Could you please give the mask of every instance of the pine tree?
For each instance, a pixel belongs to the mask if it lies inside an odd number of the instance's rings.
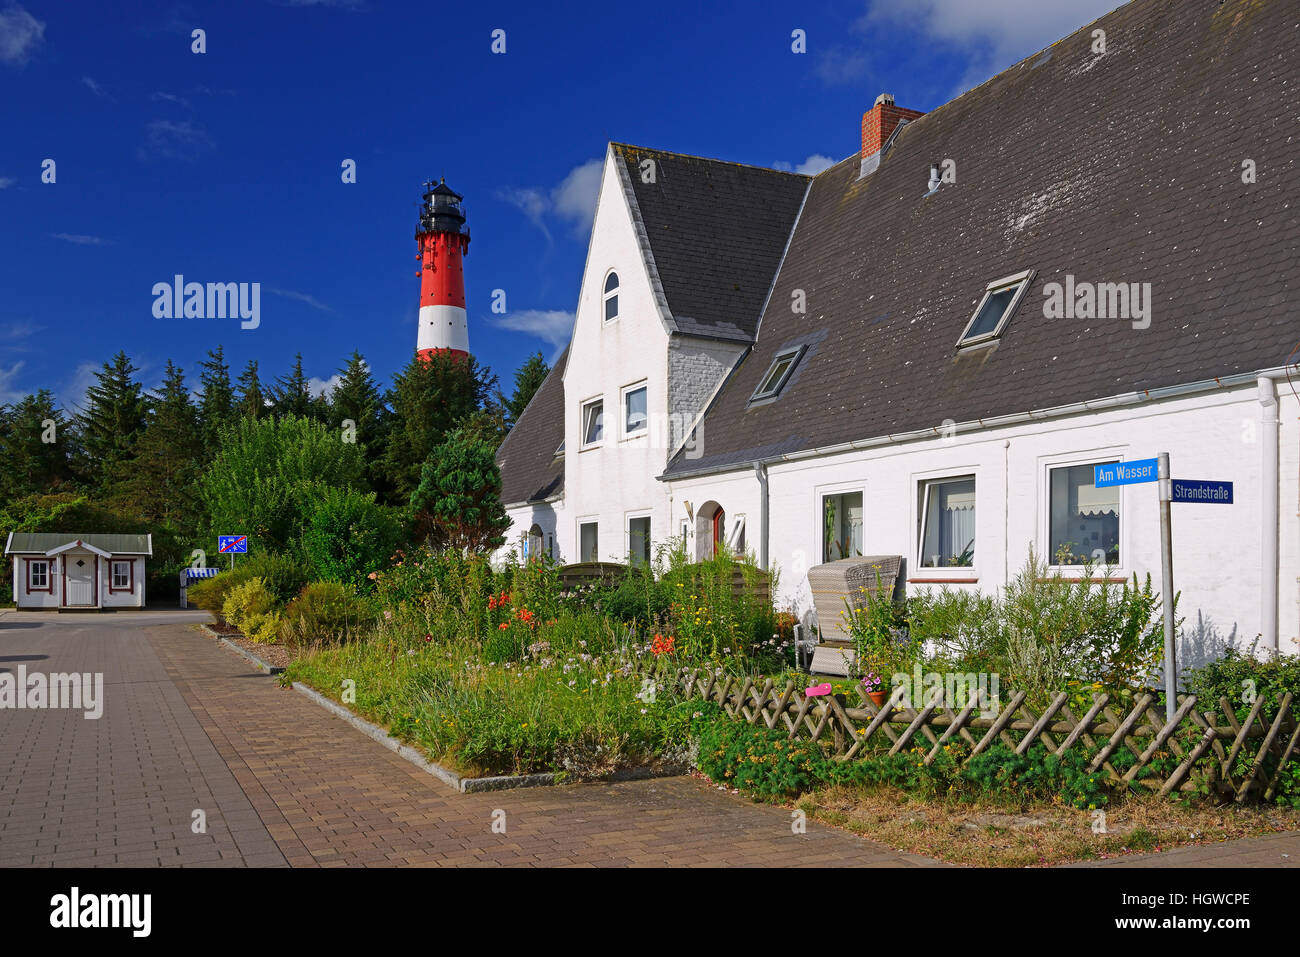
[[[431,452],[468,417],[481,410],[496,384],[496,378],[472,357],[458,357],[446,352],[433,354],[428,360],[415,355],[405,368],[394,377],[394,386],[387,399],[392,411],[392,426],[388,433],[381,473],[390,491],[390,501],[404,505],[419,484],[422,469]]]
[[[135,446],[145,428],[148,405],[141,384],[132,378],[138,369],[132,365],[124,351],[120,351],[95,374],[96,383],[87,390],[87,408],[77,417],[81,449],[80,471],[87,485],[105,491],[111,489],[125,474],[125,467],[134,455]]]
[[[123,483],[122,500],[132,513],[140,516],[150,523],[195,530],[200,526],[199,505],[195,484],[202,465],[202,439],[198,413],[191,401],[182,370],[169,360],[160,393],[151,397],[151,408],[147,427],[136,447],[136,456],[128,479]]]
[[[364,358],[359,352],[354,351],[345,366],[338,370],[341,379],[329,399],[328,423],[336,428],[347,429],[349,423],[357,444],[360,448],[373,484],[377,489],[385,485],[378,460],[383,450],[388,417],[383,398]]]
[[[456,430],[434,450],[422,467],[420,482],[413,494],[409,506],[414,528],[434,549],[451,548],[467,552],[490,550],[503,546],[510,522],[500,498],[502,485],[492,446],[461,430]]]
[[[512,396],[501,400],[506,412],[506,420],[507,428],[512,428],[548,374],[549,368],[543,359],[542,354],[538,352],[530,356],[514,374],[515,388]]]
[[[278,378],[271,394],[274,415],[279,418],[291,415],[309,418],[318,418],[319,405],[310,394],[309,383],[303,370],[302,353],[297,353],[293,367],[289,374]]]
[[[268,414],[267,397],[260,382],[257,360],[250,359],[238,380],[239,398],[236,407],[237,416],[245,418],[260,419]]]
[[[218,436],[222,428],[230,424],[234,418],[235,399],[230,377],[230,369],[224,358],[224,348],[219,344],[215,350],[208,350],[208,359],[200,362],[200,386],[198,416],[201,437],[209,455],[218,446]]]
[[[71,425],[56,406],[52,393],[47,389],[26,396],[15,405],[0,410],[0,500],[10,501],[26,495],[58,491],[73,480],[70,463]]]

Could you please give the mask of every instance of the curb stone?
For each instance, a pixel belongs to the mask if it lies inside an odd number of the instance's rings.
[[[293,682],[292,687],[319,705],[416,766],[438,778],[444,783],[458,791],[465,792],[464,778],[452,771],[425,758],[420,752],[390,735],[381,727],[360,717],[344,706],[330,699],[301,682]]]
[[[267,674],[273,676],[283,673],[285,669],[283,667],[273,666],[213,630],[207,623],[199,623],[200,630],[210,637],[216,639],[226,646],[242,656]]]

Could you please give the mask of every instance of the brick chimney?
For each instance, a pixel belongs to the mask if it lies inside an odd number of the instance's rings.
[[[881,94],[876,100],[872,109],[863,114],[861,129],[861,164],[860,175],[867,175],[878,167],[884,146],[900,123],[913,120],[923,115],[923,111],[916,111],[895,106],[893,96],[889,94]]]

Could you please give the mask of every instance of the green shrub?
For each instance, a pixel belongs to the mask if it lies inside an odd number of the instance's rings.
[[[217,623],[224,622],[223,610],[226,599],[232,589],[248,580],[251,576],[233,571],[226,571],[209,578],[199,580],[189,585],[187,591],[187,603],[209,612]]]
[[[315,578],[358,586],[366,583],[369,574],[386,567],[401,539],[401,523],[394,511],[376,502],[374,493],[363,493],[347,487],[327,488],[319,489],[302,538],[302,552]]]
[[[800,739],[790,740],[784,730],[758,727],[727,717],[720,717],[703,727],[700,737],[698,764],[701,771],[718,783],[730,785],[768,800],[794,796],[830,779],[829,760],[815,743]]]
[[[283,606],[293,599],[310,579],[309,572],[299,561],[287,555],[268,552],[257,552],[237,561],[234,569],[230,572],[223,572],[222,575],[231,574],[238,576],[243,582],[256,577],[262,579],[265,586],[274,596],[277,604]]]
[[[279,605],[274,594],[269,589],[261,578],[254,577],[233,587],[225,599],[222,613],[225,620],[254,642],[271,643],[277,641],[280,625]]]
[[[1265,711],[1274,715],[1284,693],[1290,692],[1293,696],[1293,708],[1300,714],[1300,656],[1272,653],[1263,658],[1255,657],[1256,647],[1245,650],[1229,647],[1223,656],[1199,668],[1186,671],[1183,680],[1188,691],[1197,695],[1207,709],[1216,708],[1220,697],[1226,697],[1233,705],[1239,718],[1243,718],[1258,696],[1265,698]]]
[[[1072,750],[1061,756],[1048,752],[1042,744],[1036,742],[1022,755],[1000,742],[975,757],[961,771],[962,778],[982,791],[1000,793],[1009,798],[1020,797],[1045,800],[1058,796],[1071,806],[1082,809],[1095,809],[1108,803],[1106,774],[1087,770],[1088,758],[1082,751]]]
[[[1239,721],[1243,721],[1257,700],[1262,698],[1264,702],[1262,713],[1268,721],[1275,716],[1285,693],[1292,693],[1292,714],[1300,714],[1300,656],[1272,653],[1262,658],[1255,657],[1256,647],[1245,650],[1229,647],[1223,657],[1184,674],[1185,686],[1200,700],[1197,710],[1219,711],[1219,698],[1226,698]],[[1285,806],[1300,807],[1300,758],[1294,755],[1280,776],[1274,801]],[[1248,747],[1238,757],[1232,773],[1238,777],[1248,774],[1254,755]],[[1261,778],[1269,781],[1277,771],[1277,756],[1270,752],[1265,757]]]
[[[334,581],[310,582],[285,608],[281,616],[280,639],[286,644],[293,646],[339,643],[355,639],[369,623],[372,617],[370,605],[347,586]]]

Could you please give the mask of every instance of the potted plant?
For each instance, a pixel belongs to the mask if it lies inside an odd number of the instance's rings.
[[[861,678],[861,685],[867,696],[878,709],[884,706],[888,694],[883,678],[873,669],[868,669]]]

